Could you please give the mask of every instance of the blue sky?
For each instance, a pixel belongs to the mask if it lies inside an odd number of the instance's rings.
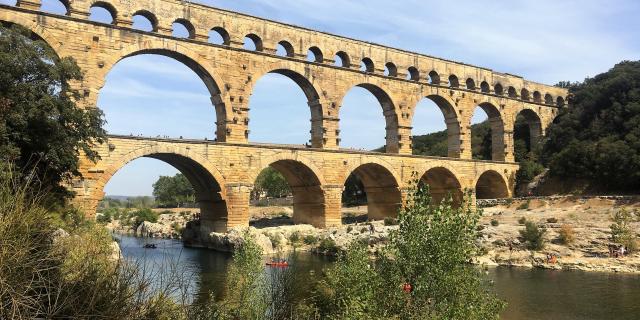
[[[400,48],[490,68],[502,72],[517,74],[531,80],[552,84],[565,80],[579,81],[607,70],[620,60],[640,60],[640,0],[583,0],[495,1],[369,0],[365,1],[347,0],[312,1],[308,0],[202,0],[196,2]],[[169,58],[154,56],[138,56],[123,60],[110,72],[105,86],[101,91],[98,105],[106,114],[108,132],[117,134],[167,135],[172,137],[213,138],[215,129],[215,113],[204,85],[192,71]],[[303,93],[289,79],[276,75],[267,75],[259,81],[251,100],[251,141],[302,144],[309,140],[309,111]],[[376,99],[363,89],[354,88],[346,97],[341,112],[341,136],[345,147],[371,149],[384,144],[384,118]],[[177,170],[157,160],[140,159],[131,163],[116,174],[107,186],[105,192],[111,195],[151,195],[151,184],[161,175],[174,175]],[[422,134],[446,129],[443,117],[432,103],[424,101],[417,107],[414,134]],[[56,11],[56,0],[44,0],[43,10]],[[484,116],[479,111],[475,121],[481,121]],[[0,0],[3,4],[16,1]]]

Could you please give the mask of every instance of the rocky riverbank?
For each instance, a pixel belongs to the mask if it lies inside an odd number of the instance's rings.
[[[640,202],[631,198],[541,198],[509,201],[485,204],[494,206],[484,208],[479,229],[478,244],[484,254],[476,259],[474,263],[495,266],[533,267],[564,270],[640,273],[640,252],[620,258],[609,258],[611,213],[624,208],[630,211],[640,210]],[[233,229],[224,234],[216,233],[200,236],[198,240],[189,242],[196,236],[187,228],[184,233],[187,244],[209,248],[221,251],[231,252],[241,244],[247,231],[253,236],[266,254],[286,253],[294,250],[315,252],[321,254],[333,254],[344,249],[353,241],[367,242],[372,253],[381,249],[388,239],[390,231],[397,227],[388,221],[366,222],[366,207],[348,208],[343,209],[343,226],[338,228],[317,229],[309,225],[293,225],[291,207],[251,207],[251,226],[247,229]],[[179,238],[192,215],[181,212],[161,215],[157,223],[143,223],[134,231],[129,229],[128,233],[140,236]],[[546,230],[544,250],[536,251],[527,250],[518,232],[524,229],[523,220],[533,222]],[[558,241],[560,229],[568,227],[572,230],[575,240],[568,244],[562,244]],[[640,233],[640,221],[631,224],[635,231]],[[117,220],[111,224],[117,225]]]

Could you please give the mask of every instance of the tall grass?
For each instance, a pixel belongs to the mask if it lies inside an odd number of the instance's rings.
[[[154,285],[154,280],[133,264],[126,263],[114,256],[113,241],[106,230],[88,222],[67,227],[70,236],[58,236],[64,234],[56,229],[60,221],[64,221],[41,206],[42,195],[38,193],[39,184],[9,166],[0,166],[0,319],[65,318],[86,319],[177,319],[184,317],[183,304],[174,299],[178,286],[168,283],[162,286]]]

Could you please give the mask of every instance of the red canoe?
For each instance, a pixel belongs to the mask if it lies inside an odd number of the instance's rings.
[[[267,266],[276,267],[287,267],[289,266],[288,262],[284,261],[286,262],[267,262],[266,264]]]

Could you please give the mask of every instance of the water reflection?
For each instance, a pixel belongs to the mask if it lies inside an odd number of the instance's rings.
[[[640,319],[640,276],[619,274],[540,270],[540,269],[494,268],[489,270],[488,277],[495,282],[495,289],[500,297],[510,303],[502,315],[502,319],[516,320],[525,319],[600,319],[633,320]],[[197,299],[208,299],[210,294],[219,299],[223,294],[225,279],[231,255],[202,249],[183,248],[181,242],[173,240],[143,239],[128,237],[120,237],[120,244],[124,256],[144,263],[147,268],[159,270],[160,273],[171,274],[171,268],[177,268],[190,282]],[[323,268],[332,263],[328,259],[307,254],[298,254],[290,257],[291,267],[286,271],[292,273],[292,281],[295,285],[294,296],[298,299],[304,299],[310,296],[310,289]],[[282,269],[268,269],[271,277],[283,276]],[[155,243],[159,249],[143,249],[145,243]]]

